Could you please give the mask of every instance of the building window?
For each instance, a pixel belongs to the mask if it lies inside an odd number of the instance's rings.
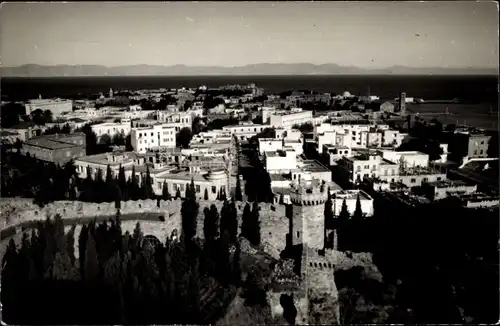
[[[157,182],[157,185],[158,189],[162,189],[162,183],[161,182]]]
[[[480,151],[481,156],[484,152],[483,150],[480,150]]]
[[[474,150],[474,155],[477,155],[477,150]]]
[[[217,190],[216,191],[216,186],[212,186],[212,193],[215,194]]]
[[[437,181],[441,181],[441,177],[437,177]]]
[[[416,179],[415,178],[411,178],[410,182],[412,183],[416,183]]]
[[[176,191],[178,187],[179,186],[175,183],[173,183],[173,190]]]
[[[200,185],[195,185],[196,193],[200,193],[201,192],[201,188]]]
[[[300,234],[298,230],[297,232],[297,238],[301,237],[300,236]]]

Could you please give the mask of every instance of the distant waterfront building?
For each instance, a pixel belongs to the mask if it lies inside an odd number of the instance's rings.
[[[64,164],[73,159],[85,156],[86,152],[86,137],[84,133],[78,132],[77,133],[65,134],[60,134],[46,135],[32,138],[26,141],[21,150],[21,153],[25,155],[29,153],[31,156],[43,161],[56,163],[57,164]]]
[[[401,92],[400,94],[399,101],[399,110],[401,114],[406,114],[406,94],[405,92]]]
[[[73,107],[73,103],[71,100],[59,99],[42,99],[40,98],[27,101],[29,102],[25,104],[27,116],[36,110],[39,109],[43,111],[47,110],[51,111],[54,117],[60,116],[68,112],[72,112]]]

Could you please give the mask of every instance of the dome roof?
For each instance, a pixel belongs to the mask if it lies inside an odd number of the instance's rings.
[[[351,96],[350,92],[346,91],[344,91],[343,96],[344,97],[350,97]]]
[[[221,169],[216,169],[218,170],[213,170],[209,172],[208,177],[209,180],[223,179],[226,178],[225,170]]]

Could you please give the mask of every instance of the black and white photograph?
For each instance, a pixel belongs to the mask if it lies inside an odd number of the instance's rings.
[[[205,1],[133,2],[4,2],[0,4],[0,192],[1,325],[205,325],[228,326],[265,325],[426,324],[497,324],[500,316],[499,161],[499,5],[493,1]]]

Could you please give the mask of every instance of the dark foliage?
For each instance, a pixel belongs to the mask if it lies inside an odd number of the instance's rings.
[[[10,324],[210,324],[218,318],[231,298],[231,287],[223,288],[213,278],[221,278],[223,274],[207,275],[200,273],[211,257],[205,257],[201,250],[187,250],[185,244],[169,238],[163,243],[152,245],[142,232],[139,223],[132,234],[122,233],[120,215],[99,224],[95,221],[83,226],[78,241],[79,246],[78,265],[74,254],[74,227],[65,235],[62,217],[57,217],[39,223],[30,235],[25,233],[18,249],[11,238],[2,262],[2,288],[3,320]],[[228,282],[237,281],[238,268],[227,260],[223,269],[231,274],[224,274]],[[194,240],[190,245],[195,249],[198,243]],[[223,261],[219,260],[211,263],[218,266]]]

